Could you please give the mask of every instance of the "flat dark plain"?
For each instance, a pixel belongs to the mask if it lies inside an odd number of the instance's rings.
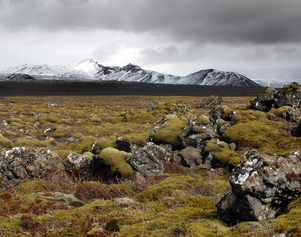
[[[141,83],[117,82],[109,82],[69,81],[41,81],[35,82],[29,81],[25,82],[11,81],[0,81],[0,96],[74,96],[97,95],[134,95],[167,96],[197,96],[204,97],[212,95],[216,95],[230,97],[255,96],[261,92],[263,88],[261,87],[254,87],[248,86],[244,87],[226,86],[211,86],[189,85],[177,85],[163,84]]]

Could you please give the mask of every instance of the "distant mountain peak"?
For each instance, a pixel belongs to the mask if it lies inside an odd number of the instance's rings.
[[[100,64],[92,59],[85,59],[79,63],[76,67],[70,68],[59,66],[35,65],[30,65],[26,64],[21,66],[10,68],[4,73],[9,74],[17,73],[22,74],[26,74],[33,76],[37,79],[50,79],[73,80],[86,80],[109,81],[119,81],[138,82],[155,83],[168,84],[199,85],[222,86],[259,86],[258,84],[246,77],[236,72],[225,72],[210,68],[212,69],[201,70],[186,76],[178,76],[163,74],[158,72],[142,69],[140,66],[130,63],[122,67],[112,66],[104,66]],[[13,76],[13,78],[22,78]],[[23,80],[27,76],[23,76]]]
[[[103,66],[92,59],[86,59],[82,61],[74,68],[75,71],[80,72],[96,74],[97,72],[103,68]]]
[[[141,70],[141,67],[137,65],[135,65],[131,63],[130,63],[125,66],[121,68],[121,70],[129,72],[127,71],[132,71],[130,72]]]

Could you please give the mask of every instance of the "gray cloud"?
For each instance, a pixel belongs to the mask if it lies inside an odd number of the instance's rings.
[[[12,66],[22,63],[75,64],[85,58],[90,57],[105,65],[124,65],[129,62],[135,63],[145,68],[178,75],[184,75],[201,69],[212,68],[223,70],[236,71],[251,77],[275,77],[279,76],[294,77],[300,77],[301,42],[301,0],[295,0],[286,1],[280,0],[210,0],[67,0],[24,0],[20,1],[0,0],[0,33],[1,48],[0,55],[2,71],[7,65]]]
[[[177,41],[193,41],[198,42],[207,41],[232,43],[237,42],[272,43],[277,42],[299,42],[301,38],[301,2],[297,0],[284,1],[278,0],[269,1],[255,0],[250,1],[230,0],[213,0],[209,1],[201,0],[129,0],[104,1],[88,0],[40,0],[8,1],[2,0],[0,4],[0,26],[15,30],[19,30],[32,27],[50,31],[63,30],[80,30],[103,29],[130,31],[136,33],[151,31],[155,34],[167,35]]]

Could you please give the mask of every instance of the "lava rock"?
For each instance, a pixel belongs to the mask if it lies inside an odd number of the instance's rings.
[[[284,156],[271,155],[263,153],[258,153],[254,151],[247,151],[241,158],[241,162],[233,172],[229,178],[232,189],[232,193],[221,199],[217,206],[218,217],[225,222],[232,225],[237,221],[256,221],[271,219],[282,213],[293,198],[301,197],[301,153],[295,152],[290,155]]]
[[[223,104],[223,100],[220,96],[214,95],[212,95],[208,97],[203,100],[198,104],[197,104],[196,108],[212,109],[212,108],[217,105],[221,105]]]
[[[129,160],[130,165],[137,171],[146,177],[154,176],[155,175],[164,173],[164,169],[163,162],[165,162],[169,161],[170,154],[168,153],[166,149],[157,145],[151,144],[153,143],[148,143],[147,145],[142,148],[140,148],[133,150],[131,158]]]

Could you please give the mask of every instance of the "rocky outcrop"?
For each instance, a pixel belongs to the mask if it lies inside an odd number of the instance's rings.
[[[199,103],[197,104],[196,108],[212,109],[212,108],[217,105],[221,105],[223,104],[223,100],[220,96],[214,95],[212,95],[208,97],[203,100]]]
[[[47,177],[52,173],[63,171],[65,168],[60,157],[54,152],[48,149],[44,148],[36,148],[14,147],[13,149],[5,151],[6,150],[0,150],[0,192],[15,187],[21,183],[35,178],[40,178]]]
[[[250,102],[251,104],[251,109],[255,109],[267,112],[271,110],[273,108],[279,108],[285,106],[295,106],[296,108],[300,108],[301,106],[301,88],[297,83],[293,83],[289,85],[285,85],[282,89],[278,90],[272,87],[266,87],[254,100]]]
[[[270,155],[251,151],[247,151],[242,157],[240,163],[230,176],[230,183],[232,187],[232,192],[222,198],[217,205],[217,210],[218,218],[230,225],[234,225],[242,221],[258,221],[272,219],[281,214],[290,202],[295,198],[301,196],[301,153],[295,151],[293,154],[285,156]]]

